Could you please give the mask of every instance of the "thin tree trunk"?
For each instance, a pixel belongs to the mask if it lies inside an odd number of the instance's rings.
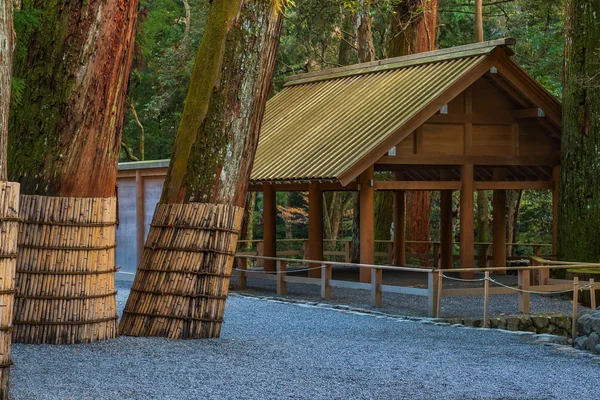
[[[408,0],[397,3],[394,9],[395,12],[391,24],[392,35],[389,54],[394,57],[435,50],[437,17],[437,0]],[[407,240],[427,242],[430,238],[430,216],[431,206],[430,193],[423,191],[415,191],[407,193]],[[425,253],[430,249],[427,244],[411,245],[412,252],[419,253]]]
[[[346,8],[342,7],[340,11],[342,23],[342,35],[340,39],[340,43],[338,55],[338,64],[342,66],[354,64],[357,62],[356,47],[356,35],[352,35],[354,24],[355,26],[354,16],[346,11]]]
[[[483,0],[475,0],[475,38],[476,42],[484,42],[483,19]]]
[[[161,199],[161,203],[175,203],[198,202],[227,204],[244,207],[245,199],[267,97],[270,89],[281,28],[281,14],[273,11],[273,2],[269,0],[220,0],[213,1],[209,17],[197,56]]]
[[[292,222],[291,220],[287,218],[283,218],[284,223],[285,237],[287,239],[293,239],[293,229]],[[285,192],[285,206],[289,211],[291,208],[291,199],[290,192]]]
[[[254,212],[256,204],[256,192],[248,192],[246,200],[245,215],[240,233],[241,240],[247,241],[244,246],[245,250],[250,250],[252,247],[253,234],[254,222]]]
[[[517,226],[518,218],[523,191],[521,190],[510,190],[507,197],[508,207],[508,215],[507,238],[507,253],[509,257],[513,255],[514,246],[511,244],[516,242],[516,238]]]
[[[135,103],[132,98],[130,105],[134,119],[134,120],[139,127],[140,128],[140,132],[139,147],[140,155],[139,160],[143,161],[145,158],[145,131],[144,127],[139,118],[135,107]]]
[[[562,151],[558,219],[558,257],[562,260],[585,262],[598,262],[600,258],[600,186],[598,181],[600,174],[599,152],[600,142],[600,68],[599,58],[600,26],[598,19],[600,15],[600,3],[596,0],[568,0],[566,4],[565,21],[566,38],[565,45],[565,71],[564,75]]]
[[[0,181],[6,181],[8,177],[7,172],[8,125],[10,108],[11,90],[13,55],[15,43],[15,35],[13,27],[13,21],[12,0],[0,0]]]
[[[13,75],[26,81],[21,103],[11,110],[9,141],[9,175],[12,180],[21,182],[21,193],[54,196],[105,197],[115,195],[117,167],[126,102],[127,89],[131,67],[139,0],[39,1],[23,1],[23,10],[40,9],[41,26],[25,33],[19,40],[28,53],[15,58]]]

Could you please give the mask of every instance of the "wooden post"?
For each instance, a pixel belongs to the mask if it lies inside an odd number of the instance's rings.
[[[518,302],[519,312],[527,314],[531,313],[530,312],[530,293],[524,292],[518,292]],[[518,272],[518,285],[519,289],[524,290],[529,290],[530,286],[530,271],[521,269]]]
[[[259,241],[256,246],[257,250],[257,256],[263,256],[264,254],[264,243],[263,241]],[[257,262],[257,266],[264,269],[265,264],[265,260],[263,259],[258,259]]]
[[[309,259],[310,254],[309,247],[309,241],[307,240],[303,240],[302,243],[302,253],[303,251],[302,258],[305,259]]]
[[[382,307],[382,293],[381,289],[382,279],[382,270],[378,268],[371,268],[371,304],[376,307]]]
[[[352,242],[350,241],[345,241],[344,244],[344,248],[345,256],[344,256],[346,264],[351,262],[351,254]]]
[[[387,242],[387,261],[388,265],[393,265],[394,259],[394,244],[393,242],[389,242],[388,244]]]
[[[507,263],[506,246],[506,190],[494,190],[493,193],[493,267],[496,268],[495,273],[500,274],[506,274],[506,270],[505,268]],[[494,169],[493,174],[494,180],[498,181],[506,179],[505,178],[504,170],[498,169]]]
[[[138,266],[141,262],[145,243],[145,202],[144,179],[139,168],[136,171],[136,256]]]
[[[434,241],[433,246],[433,255],[434,259],[433,266],[436,269],[440,269],[441,257],[440,243]]]
[[[435,311],[435,316],[436,318],[440,318],[441,314],[441,301],[442,297],[443,279],[443,273],[440,269],[438,272],[438,277],[437,296],[436,298],[437,302]]]
[[[319,182],[309,182],[309,189],[308,201],[309,205],[308,215],[309,225],[308,234],[309,248],[308,246],[309,254],[308,259],[321,261],[324,259],[323,248],[323,194]],[[321,277],[321,269],[313,269],[308,272],[309,277],[317,278]],[[310,268],[314,268],[319,266],[319,264],[309,264]]]
[[[453,267],[453,237],[452,224],[453,220],[452,207],[453,199],[451,190],[440,191],[440,268],[449,269]],[[446,170],[439,171],[441,180],[446,181],[451,179],[450,171]]]
[[[393,207],[394,215],[394,265],[399,266],[406,266],[406,226],[405,191],[401,190],[394,191],[394,203]],[[398,179],[398,173],[395,178]]]
[[[238,271],[237,286],[237,290],[242,290],[247,288],[247,277],[245,272],[243,272],[247,269],[248,259],[246,258],[238,258],[237,261],[237,268],[241,271]]]
[[[277,294],[283,296],[287,294],[287,283],[285,280],[287,268],[287,262],[279,260],[276,262],[277,270]]]
[[[264,225],[263,234],[263,256],[268,257],[276,257],[276,195],[273,184],[267,184],[264,184],[263,199],[263,221]],[[274,272],[276,269],[276,264],[275,260],[264,260],[263,266],[265,271]]]
[[[590,306],[592,310],[596,310],[597,309],[596,304],[595,282],[594,278],[590,278],[589,282],[590,286]]]
[[[479,255],[478,266],[480,268],[484,268],[488,267],[488,258],[489,254],[490,244],[486,243],[482,243],[481,245],[480,243],[481,248],[479,253],[477,254]]]
[[[360,189],[359,193],[360,201],[360,264],[374,264],[374,254],[375,250],[374,233],[374,189],[373,185],[374,173],[374,167],[370,166],[360,175],[359,180]],[[360,282],[370,282],[371,274],[369,268],[364,267],[360,269]],[[379,269],[375,272],[380,275],[382,271]]]
[[[553,211],[552,242],[552,255],[556,258],[558,253],[557,244],[558,220],[558,213],[559,191],[560,167],[556,165],[553,169],[553,180],[554,186],[552,196]]]
[[[537,270],[538,278],[538,283],[541,285],[545,285],[547,284],[550,277],[550,272],[549,268],[543,268],[545,269],[541,269]],[[541,257],[542,255],[542,247],[536,244],[533,248],[533,254],[536,256]]]
[[[428,313],[429,317],[435,317],[439,316],[438,303],[439,305],[438,295],[439,275],[436,274],[434,270],[428,273]]]
[[[332,267],[329,263],[322,266],[321,283],[321,299],[331,299],[331,287],[330,283],[332,276]]]
[[[577,336],[577,329],[578,307],[578,301],[579,283],[579,279],[578,277],[574,277],[573,286],[573,305],[572,328],[572,340],[574,341]]]
[[[473,165],[467,164],[461,167],[461,175],[462,187],[460,195],[460,268],[474,268],[474,169]],[[460,276],[464,279],[474,279],[474,272],[461,272]]]
[[[483,324],[484,328],[487,328],[489,324],[489,275],[490,277],[489,271],[485,271],[484,290],[484,317],[483,315],[484,322]]]

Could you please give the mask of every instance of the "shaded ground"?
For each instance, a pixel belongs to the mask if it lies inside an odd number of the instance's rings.
[[[341,288],[332,288],[332,300],[324,300],[320,299],[320,286],[288,283],[286,299],[299,299],[321,303],[340,304],[369,309],[378,310],[388,314],[414,316],[428,316],[427,297],[414,296],[391,293],[383,293],[383,308],[375,308],[370,305],[370,291]],[[481,318],[483,314],[483,296],[443,297],[441,304],[441,318],[464,317]],[[531,294],[531,310],[532,314],[543,313],[560,313],[568,315],[572,314],[572,300],[566,295],[541,295]],[[383,284],[427,288],[427,274],[414,272],[383,271]],[[491,315],[509,315],[518,314],[518,295],[514,294],[490,296],[489,310]],[[276,296],[276,282],[256,279],[248,279],[248,288],[240,293],[264,296]],[[339,268],[333,270],[333,279],[358,281],[358,268]],[[444,288],[483,287],[483,283],[467,283],[444,279]],[[517,275],[494,275],[493,278],[507,285],[517,286]],[[590,310],[584,307],[580,307],[580,312]],[[477,274],[475,278],[481,278],[484,274]],[[307,274],[297,273],[298,277]],[[236,282],[234,277],[231,282]],[[458,277],[454,274],[449,276]]]
[[[222,337],[214,340],[179,341],[163,339],[122,337],[111,341],[90,345],[66,346],[15,345],[13,349],[14,366],[11,371],[11,395],[16,399],[276,399],[282,398],[305,399],[551,399],[582,398],[594,398],[598,395],[596,377],[600,371],[599,359],[563,348],[530,344],[532,336],[511,334],[498,331],[427,325],[422,323],[235,296],[228,300]],[[129,292],[128,284],[118,283],[120,311]]]

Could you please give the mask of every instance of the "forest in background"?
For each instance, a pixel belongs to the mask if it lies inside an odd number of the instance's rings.
[[[128,96],[120,161],[152,160],[169,158],[182,113],[191,73],[210,7],[209,2],[200,0],[142,0],[140,4],[139,24]],[[296,0],[286,9],[279,51],[277,55],[272,95],[281,89],[285,76],[357,63],[356,40],[356,15],[364,10],[364,1],[322,0]],[[485,41],[508,36],[518,40],[514,48],[516,61],[557,97],[561,96],[564,40],[564,1],[527,0],[490,0],[483,3],[483,24]],[[528,191],[522,193],[514,191],[509,194],[509,241],[549,243],[552,236],[551,193]],[[437,23],[435,47],[444,48],[475,42],[474,0],[439,0],[437,4]],[[307,208],[306,196],[301,193],[278,193],[278,238],[307,238],[306,224]],[[376,59],[388,58],[392,39],[392,23],[403,0],[374,0],[369,2],[375,54]],[[327,238],[349,238],[352,234],[352,193],[337,197],[327,196],[325,202],[326,214],[325,233]],[[391,204],[379,194],[377,204],[379,214],[377,239],[389,239],[391,235]],[[17,7],[15,17],[15,29],[19,38],[40,23],[37,11],[20,11]],[[489,234],[489,226],[491,194],[487,193],[487,206],[480,209],[477,239],[484,242]],[[430,240],[439,239],[439,193],[433,192],[431,200]],[[262,235],[262,200],[260,194],[255,201],[253,238],[260,239]],[[13,83],[13,101],[18,103],[23,84],[16,78]],[[417,7],[408,18],[417,18],[425,11]],[[27,50],[17,47],[16,60]],[[341,208],[342,213],[336,213],[335,208]]]

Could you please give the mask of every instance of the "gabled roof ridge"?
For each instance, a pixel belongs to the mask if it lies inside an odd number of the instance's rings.
[[[470,57],[492,53],[497,48],[516,44],[515,40],[511,38],[504,38],[490,41],[454,47],[381,60],[371,62],[312,72],[292,76],[285,79],[285,86],[290,86],[345,77],[383,71],[434,62],[444,61],[459,58]]]

